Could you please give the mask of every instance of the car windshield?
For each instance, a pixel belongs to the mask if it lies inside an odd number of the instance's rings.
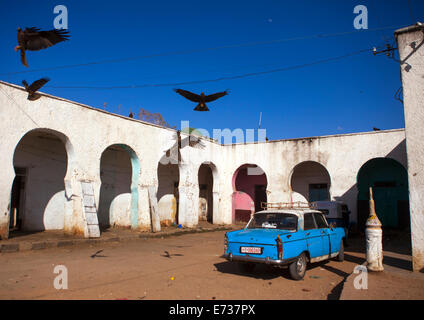
[[[265,229],[276,229],[293,230],[297,230],[297,223],[298,219],[296,215],[287,213],[270,213],[265,212],[261,213],[256,213],[245,228],[250,229],[258,229],[256,228]]]

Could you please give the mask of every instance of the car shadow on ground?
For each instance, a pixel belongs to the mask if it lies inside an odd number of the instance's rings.
[[[288,266],[280,268],[264,264],[256,264],[253,270],[249,271],[243,270],[238,262],[232,262],[227,261],[223,262],[214,264],[218,272],[226,273],[236,275],[248,277],[265,280],[270,280],[281,277],[292,280],[288,268]],[[344,278],[348,276],[349,274],[330,266],[327,266],[329,260],[319,262],[315,263],[309,264],[308,263],[307,272],[319,267],[325,269],[338,275]]]
[[[263,264],[259,264],[255,265],[254,269],[250,271],[245,271],[240,268],[240,264],[237,262],[232,262],[227,261],[214,264],[217,271],[223,273],[236,275],[241,276],[264,280],[270,280],[282,277],[289,279],[291,279],[290,275],[287,268],[282,268],[274,267]]]

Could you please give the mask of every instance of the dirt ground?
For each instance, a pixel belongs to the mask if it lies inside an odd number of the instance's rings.
[[[364,262],[362,253],[345,251],[345,262],[329,261],[316,264],[309,267],[303,281],[291,280],[287,269],[278,269],[266,266],[259,266],[252,273],[242,273],[235,263],[231,263],[222,258],[223,250],[224,231],[207,233],[191,234],[174,237],[125,241],[47,249],[43,250],[0,254],[0,299],[179,299],[221,300],[234,299],[248,300],[253,299],[279,300],[296,299],[338,299],[341,294],[344,282],[356,266]],[[52,272],[57,265],[65,265],[68,273],[68,289],[58,290],[54,288],[54,279],[59,275]],[[396,297],[393,292],[386,295],[389,300]],[[416,282],[418,287],[424,282]]]
[[[424,275],[410,272],[406,273],[400,272],[394,272],[390,270],[385,270],[384,272],[370,273],[368,275],[368,286],[367,290],[358,290],[352,289],[354,278],[351,280],[345,283],[346,288],[350,288],[344,290],[342,297],[343,300],[424,300]]]

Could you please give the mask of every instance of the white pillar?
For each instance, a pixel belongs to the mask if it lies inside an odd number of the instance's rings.
[[[195,227],[198,223],[199,194],[198,178],[197,173],[193,169],[190,164],[180,164],[180,180],[178,189],[179,193],[178,222],[182,225],[186,227]]]
[[[424,270],[424,174],[423,170],[424,166],[424,132],[423,128],[424,118],[424,80],[422,76],[424,72],[424,24],[418,24],[398,30],[395,33],[401,64],[400,64],[402,80],[404,104],[406,144],[407,153],[410,209],[412,252],[413,267],[414,271]]]

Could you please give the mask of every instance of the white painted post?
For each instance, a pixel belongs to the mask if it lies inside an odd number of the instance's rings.
[[[366,248],[367,268],[372,271],[384,271],[383,262],[382,237],[382,232],[381,223],[376,214],[375,209],[375,204],[373,198],[372,188],[370,186],[370,214],[368,219],[366,223]]]

